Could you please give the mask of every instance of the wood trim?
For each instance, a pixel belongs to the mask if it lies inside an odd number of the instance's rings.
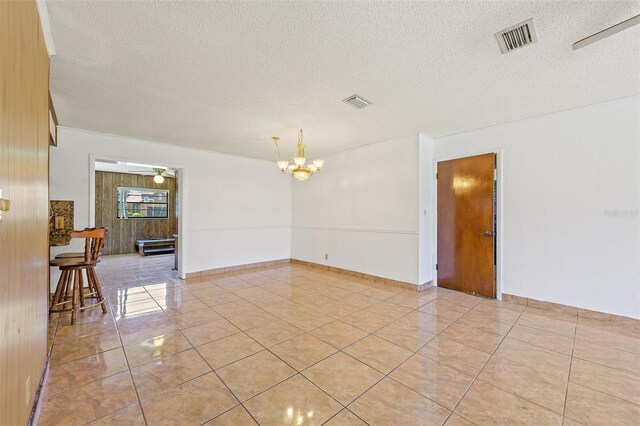
[[[0,425],[23,425],[28,423],[46,363],[47,345],[48,292],[47,287],[49,250],[48,241],[49,216],[48,211],[49,115],[48,101],[49,58],[41,28],[36,1],[0,2],[0,85],[2,92],[0,99],[0,184],[11,203],[10,211],[4,212],[0,226],[0,340]]]
[[[44,370],[42,376],[40,380],[33,407],[31,413],[29,417],[28,424],[30,426],[39,424],[39,420],[44,400],[41,396],[46,394],[46,390],[50,369],[50,354],[46,357]],[[49,353],[52,347],[47,349]]]
[[[155,183],[152,176],[95,171],[95,227],[106,227],[109,231],[102,254],[109,255],[135,253],[135,241],[139,239],[160,238],[171,238],[175,232],[176,214],[176,187],[174,178],[166,177],[162,184]],[[116,210],[117,200],[116,187],[131,187],[169,189],[168,219],[118,219]]]
[[[50,91],[48,95],[49,108],[49,112],[53,121],[53,130],[51,127],[51,123],[49,123],[50,141],[50,146],[57,147],[58,142],[57,131],[58,124],[58,120],[53,103]]]

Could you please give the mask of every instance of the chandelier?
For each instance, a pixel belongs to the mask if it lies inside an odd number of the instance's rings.
[[[306,181],[309,177],[318,172],[322,169],[325,160],[318,159],[314,160],[310,163],[305,165],[306,159],[304,153],[304,148],[302,128],[301,128],[298,137],[297,151],[296,155],[293,156],[292,161],[282,160],[281,157],[278,142],[280,138],[276,136],[271,138],[275,143],[278,153],[278,159],[277,164],[282,173],[288,173],[292,175],[299,181]]]

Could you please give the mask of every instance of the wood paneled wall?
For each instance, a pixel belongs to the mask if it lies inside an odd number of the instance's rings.
[[[45,364],[47,348],[48,286],[48,168],[49,144],[48,91],[49,61],[35,1],[6,2],[0,0],[0,186],[4,191],[4,197],[11,201],[10,211],[4,212],[0,227],[0,425],[25,425],[28,421]]]
[[[153,176],[148,176],[129,174],[96,171],[95,183],[96,205],[95,209],[96,219],[96,226],[108,228],[108,234],[103,251],[105,255],[135,253],[135,243],[136,239],[153,238],[170,238],[177,230],[177,225],[175,213],[175,199],[176,191],[175,179],[165,177],[163,184],[158,184],[153,181]],[[132,187],[166,189],[170,190],[169,199],[169,219],[117,219],[117,187]]]

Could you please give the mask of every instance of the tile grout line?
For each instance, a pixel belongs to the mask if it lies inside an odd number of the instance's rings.
[[[152,298],[160,308],[165,315],[169,318],[180,334],[192,347],[172,354],[165,357],[160,357],[138,366],[135,368],[147,365],[158,360],[179,354],[193,349],[211,370],[211,371],[199,375],[177,385],[173,386],[158,393],[145,398],[145,400],[152,398],[176,388],[184,384],[192,381],[203,376],[211,373],[215,373],[215,371],[207,362],[202,356],[196,348],[191,342],[184,334],[179,326],[175,322],[171,316],[169,316],[165,310],[161,308],[160,304],[152,297]],[[124,349],[124,345],[120,335],[119,329],[116,321],[116,328],[117,328],[119,337],[120,337],[122,346],[129,369],[130,375],[134,384],[134,388],[138,399],[138,403],[140,407],[143,417],[145,424],[148,424],[146,417],[145,411],[142,407],[142,400],[139,395],[135,381],[133,377],[132,370],[129,364],[128,357]],[[147,293],[151,295],[147,289],[143,286],[143,287]],[[201,325],[202,324],[197,324],[193,326]],[[224,383],[216,374],[217,377]]]
[[[241,331],[233,335],[241,333],[255,342],[263,348],[263,350],[257,352],[242,358],[238,359],[218,368],[223,368],[250,357],[260,352],[267,351],[291,368],[291,369],[297,373],[284,379],[272,385],[248,399],[245,401],[241,401],[229,387],[225,381],[217,374],[216,370],[211,367],[205,359],[205,361],[216,375],[232,394],[239,402],[256,423],[259,425],[259,423],[257,420],[244,404],[246,402],[266,392],[276,386],[300,374],[298,370],[289,364],[274,353],[267,347],[263,345],[251,336],[246,333],[246,331],[256,328],[262,327],[262,325],[243,330],[234,323],[222,315],[222,316],[233,325]],[[240,296],[237,296],[242,300],[255,306],[259,309],[261,308]],[[282,342],[278,343],[278,345],[285,342],[305,334],[309,333],[305,331],[302,335],[295,336]],[[265,310],[267,314],[274,315],[269,312]],[[295,327],[296,326],[287,322],[289,324]],[[280,318],[276,316],[279,319],[286,322]],[[327,395],[333,399],[328,393]],[[286,300],[291,300],[290,298]],[[217,416],[213,418],[220,417]],[[214,419],[210,419],[209,421]],[[300,329],[303,331],[305,330]],[[221,340],[222,339],[216,339]],[[233,303],[235,302],[230,302]],[[225,336],[228,337],[230,336]],[[210,343],[212,342],[207,342]]]
[[[252,413],[244,406],[244,402],[239,399],[237,395],[236,395],[222,378],[218,374],[214,369],[213,372],[238,402],[239,404],[220,414],[202,423],[204,424],[217,418],[238,406],[242,406],[242,407],[249,415],[254,421],[258,426],[259,423]]]
[[[348,408],[340,402],[338,401],[311,380],[304,375],[303,371],[333,356],[338,353],[342,353],[346,355],[352,357],[340,349],[333,347],[334,346],[330,344],[327,342],[323,342],[325,343],[337,350],[337,351],[332,353],[318,361],[310,365],[305,367],[304,369],[300,370],[297,369],[288,363],[283,359],[273,352],[271,351],[269,347],[265,347],[266,352],[267,351],[291,368],[297,373],[273,385],[253,396],[246,401],[248,401],[266,392],[271,389],[287,380],[288,380],[297,375],[299,375],[303,377],[308,381],[311,383],[330,398],[335,401],[341,406],[344,407],[327,420],[328,421],[343,410]],[[311,334],[312,331],[324,326],[325,325],[338,321],[339,320],[332,317],[333,319],[334,320],[328,323],[312,329],[308,331],[301,329],[304,333],[300,335],[291,338],[277,344],[276,346],[300,336],[307,334],[313,337],[318,338]],[[370,334],[352,343],[353,344],[373,334],[364,330],[361,330]],[[255,341],[259,344],[261,343],[254,339],[250,335],[246,334],[246,329],[243,333]],[[250,412],[246,407],[244,407],[244,403],[241,403],[247,412],[253,417],[253,416]],[[289,323],[281,318],[278,317],[278,319],[282,320],[295,327],[297,327],[293,324]],[[362,308],[354,312],[360,312],[364,310],[366,310],[366,308]],[[367,388],[367,390],[358,396],[358,398],[367,391],[369,390]],[[298,303],[291,299],[287,299],[294,303]],[[240,360],[237,360],[232,363],[227,365],[230,365]],[[356,417],[361,418],[354,413],[353,413]],[[254,327],[254,328],[258,328],[261,326],[256,326],[258,327]],[[371,368],[373,368],[372,367],[365,364],[366,365]],[[301,305],[302,308],[305,305]],[[407,315],[412,312],[410,312],[405,315]],[[350,313],[346,316],[351,315]],[[225,381],[221,379],[223,382]],[[257,421],[255,422],[259,424]],[[367,422],[364,423],[368,424]],[[354,402],[356,398],[355,397]],[[325,315],[327,314],[322,314]],[[321,340],[323,339],[318,339]],[[377,381],[376,384],[378,383]]]
[[[330,398],[338,403],[343,408],[336,413],[327,420],[328,421],[344,410],[351,412],[354,416],[359,417],[345,406],[330,395],[303,374],[305,371],[332,356],[338,353],[342,353],[354,359],[351,355],[348,354],[343,350],[372,335],[389,343],[400,347],[406,350],[412,354],[405,360],[398,365],[371,386],[361,393],[352,401],[347,405],[351,404],[360,398],[381,381],[387,378],[415,392],[437,404],[441,405],[436,402],[389,376],[395,371],[403,366],[409,359],[417,354],[421,356],[418,352],[432,341],[435,337],[429,340],[416,351],[412,349],[408,349],[393,342],[388,340],[384,337],[376,335],[379,331],[396,323],[406,316],[418,312],[438,318],[434,315],[418,310],[423,306],[439,299],[442,296],[437,296],[425,303],[414,308],[388,301],[395,297],[404,296],[404,293],[396,294],[383,298],[374,297],[363,293],[361,288],[354,291],[348,290],[341,285],[334,285],[329,283],[329,279],[320,280],[316,280],[313,274],[283,274],[279,276],[275,274],[262,274],[257,272],[257,274],[293,288],[299,289],[301,293],[306,292],[310,292],[322,297],[332,299],[332,301],[318,306],[309,306],[298,302],[293,298],[286,297],[272,291],[268,288],[263,288],[264,285],[268,285],[273,283],[259,284],[255,284],[243,278],[237,278],[241,281],[246,282],[255,288],[268,292],[284,299],[284,300],[259,306],[247,299],[230,290],[231,287],[220,287],[224,293],[228,293],[233,294],[238,297],[243,301],[252,305],[257,309],[277,318],[278,321],[282,321],[295,327],[297,326],[273,314],[265,308],[283,302],[287,301],[298,304],[304,309],[312,312],[321,314],[332,319],[328,322],[317,327],[311,328],[307,331],[306,329],[300,329],[305,333],[290,338],[278,343],[276,346],[290,340],[305,334],[312,336],[332,346],[331,344],[318,337],[314,336],[312,332],[327,325],[335,323],[339,321],[361,330],[367,334],[363,337],[353,342],[341,349],[337,349],[337,351],[310,365],[299,371],[291,366],[286,362],[274,353],[267,347],[261,344],[247,333],[247,331],[263,327],[272,321],[267,321],[258,325],[243,330],[238,327],[239,331],[231,335],[235,335],[240,333],[256,342],[267,351],[285,364],[291,367],[297,373],[271,386],[263,391],[251,397],[247,401],[292,378],[299,375],[309,381]],[[410,311],[390,321],[383,326],[378,328],[373,331],[362,330],[357,326],[343,321],[343,318],[358,312],[366,311],[376,316],[377,312],[367,310],[372,307],[381,303],[391,303],[397,306],[410,309]],[[341,299],[335,299],[327,296],[325,290],[329,289],[329,286],[348,291],[353,295],[363,295],[376,299],[375,303],[362,308],[358,307],[358,310],[346,315],[336,318],[333,316],[317,310],[316,307],[320,307],[339,302]],[[526,311],[526,306],[519,314],[517,319],[511,326],[505,335],[503,336],[495,350],[491,353],[489,357],[477,374],[476,374],[471,383],[454,408],[448,415],[446,420],[448,420],[453,414],[475,382],[479,381],[485,383],[478,377],[482,372],[490,361],[495,358],[496,349],[500,347],[515,325],[519,325],[523,327],[529,328],[548,333],[562,335],[551,331],[535,327],[530,327],[527,325],[519,324],[518,321]],[[443,329],[438,333],[431,333],[438,337],[454,324],[463,324],[469,327],[499,335],[500,334],[459,321],[476,308],[483,301],[479,301],[472,307]],[[569,375],[567,378],[567,387],[565,391],[565,398],[563,412],[563,417],[566,410],[568,391],[573,361],[574,358],[583,359],[575,354],[575,344],[577,337],[577,331],[578,323],[575,324],[573,336],[573,343],[570,358]],[[129,358],[124,350],[125,345],[122,337],[120,333],[120,328],[115,320],[116,329],[120,343],[119,349],[122,348],[127,363],[127,367],[133,383],[137,398],[137,403],[141,408],[141,401],[133,378],[131,365],[128,358]],[[214,369],[204,360],[211,370],[211,371],[169,388],[164,391],[147,398],[148,399],[168,391],[212,372],[213,371],[235,398],[235,395]],[[191,347],[167,356],[168,357],[193,349],[198,353],[199,357],[203,358],[195,346],[185,336],[182,328],[176,327],[182,337],[185,338]],[[198,296],[192,295],[195,299],[205,304],[210,309],[217,313],[221,317],[218,320],[223,319],[233,325],[236,326],[233,322],[228,320],[225,316],[218,313],[215,309],[216,306],[221,306],[226,304],[210,306],[203,302]],[[52,352],[57,343],[65,343],[57,340],[57,333],[60,322],[56,323],[51,345]],[[552,412],[554,411],[512,393],[498,386],[495,387],[533,404],[541,407]],[[130,288],[145,287],[141,281],[148,279],[154,280],[156,278],[148,277],[142,277],[136,282],[136,286],[125,287]],[[243,403],[236,397],[239,402],[239,404],[217,415],[214,419],[241,404],[251,417],[255,420],[253,416],[246,408]],[[595,391],[632,404],[634,403],[587,386]],[[585,359],[588,362],[627,373],[627,371],[612,367]],[[179,287],[188,293],[192,293],[189,289],[182,286],[180,282],[176,281],[174,287]],[[358,285],[366,286],[372,289],[378,289],[378,287],[368,283],[363,283],[357,282]],[[564,355],[568,355],[545,347],[533,344],[533,346]],[[61,365],[80,360],[97,354],[94,353],[80,358],[62,363]],[[248,357],[255,355],[255,353],[239,359],[219,368],[223,368],[227,366],[240,361]],[[132,404],[128,406],[107,414],[99,418],[106,417],[114,413],[132,406],[136,404]],[[238,273],[228,277],[235,278],[242,275],[248,271],[238,271]],[[217,320],[211,320],[200,324],[190,325],[185,329],[213,322]],[[146,292],[151,295],[151,299],[161,308],[160,302],[153,297],[149,291],[145,289]],[[317,285],[321,286],[322,292],[315,291],[312,285]],[[173,317],[169,316],[163,308],[162,312],[175,324]],[[145,365],[166,357],[159,357],[141,365]],[[453,340],[463,345],[467,344],[454,338]],[[513,339],[530,344],[529,342],[513,337]],[[117,349],[117,348],[112,348],[98,353],[102,353]],[[230,335],[219,338],[205,344],[231,336]],[[146,424],[146,418],[143,410],[141,410],[143,418]],[[296,281],[301,280],[302,285],[298,284],[291,284]],[[363,364],[377,371],[378,370],[363,362]],[[119,372],[105,378],[107,378],[123,372]],[[218,285],[211,281],[207,281],[214,285]],[[110,312],[112,312],[112,308],[110,303]],[[169,276],[168,278],[173,281],[173,278]],[[284,277],[284,275],[289,275],[289,277]],[[259,277],[250,279],[259,279]],[[338,281],[340,284],[344,281]],[[629,352],[625,350],[623,352]],[[406,297],[411,297],[407,295]]]
[[[570,360],[569,370],[568,374],[566,387],[565,392],[565,399],[563,407],[563,411],[562,414],[564,419],[566,411],[567,404],[569,391],[569,386],[571,379],[571,372],[573,364],[575,345],[576,338],[578,326],[578,321],[576,321],[576,326],[574,330],[572,349],[571,351]]]
[[[142,413],[143,419],[146,426],[148,423],[143,408],[142,410],[142,405],[140,397],[132,371],[126,351],[124,349],[124,343],[121,336],[117,321],[115,321],[115,315],[114,320],[116,327],[116,331],[118,335],[118,340],[119,338],[124,357],[127,364],[129,376],[131,379],[136,396],[138,404],[140,408],[140,412]],[[113,317],[113,309],[111,306],[111,302],[109,301],[109,310]],[[115,411],[108,414],[109,415],[113,414]]]
[[[575,345],[579,324],[577,323],[574,329],[571,354],[562,352],[524,340],[520,338],[511,336],[511,338],[535,347],[550,351],[560,355],[569,356],[572,360],[575,358],[600,366],[612,369],[621,372],[634,375],[634,373],[628,371],[608,364],[604,364],[575,354]],[[556,332],[527,325],[517,323],[513,325],[519,325],[519,326],[563,337],[570,337]],[[581,385],[597,391],[604,394],[626,401],[626,400],[609,394],[598,389],[594,389],[588,386]],[[628,351],[624,349],[617,349],[618,351],[636,355],[636,352]],[[638,405],[630,401],[627,401],[633,404]]]
[[[455,411],[464,399],[466,395],[473,386],[478,379],[479,376],[495,354],[495,353],[513,327],[513,324],[512,326],[502,339],[495,349],[491,355],[479,370],[473,379],[469,386],[458,401],[453,409],[450,414],[444,422],[448,421],[452,414],[458,415],[474,423],[476,423],[456,412]],[[517,321],[523,315],[524,310],[519,313]]]
[[[331,416],[331,417],[324,422],[323,421],[322,425],[326,425],[327,424],[333,419],[337,417],[338,415],[346,410],[348,412],[352,414],[358,419],[364,423],[365,425],[370,426],[370,424],[364,420],[352,411],[350,410],[346,407],[345,407],[339,411]]]
[[[352,404],[383,380],[387,378],[397,383],[415,393],[425,398],[448,411],[450,411],[450,413],[445,420],[446,421],[453,412],[448,409],[430,398],[423,395],[411,388],[404,384],[399,382],[390,376],[395,370],[399,368],[407,362],[410,358],[418,353],[422,348],[428,344],[428,342],[423,345],[416,351],[407,350],[413,354],[398,365],[386,374],[380,371],[379,370],[363,361],[355,359],[355,358],[342,350],[338,351],[362,363],[368,367],[384,375],[377,381],[361,393],[352,401],[348,405],[343,407],[368,424],[368,423],[362,419],[355,413],[351,410],[348,409],[348,406]],[[378,329],[366,336],[352,343],[344,348],[345,349],[351,346],[368,337],[373,336],[380,338],[392,344],[400,347],[400,346],[376,335],[374,333],[398,321],[402,318],[415,312],[421,312],[417,310],[413,310],[393,321],[385,326]],[[435,336],[436,337],[443,332],[450,326],[454,323],[452,323]],[[426,304],[430,303],[435,300],[440,296],[437,297]],[[306,368],[310,368],[317,363],[310,366]],[[422,312],[427,315],[431,315],[430,314]],[[479,301],[474,307],[478,305]],[[472,309],[474,308],[470,308],[469,311]],[[307,380],[312,381],[308,379],[308,377]]]
[[[284,382],[293,378],[298,375],[302,376],[330,398],[335,401],[344,408],[347,408],[329,394],[322,389],[317,385],[302,374],[302,372],[294,367],[288,363],[283,359],[276,354],[271,351],[270,348],[265,347],[264,349],[270,353],[297,373],[288,377],[277,383],[270,386],[266,389],[258,393],[245,401],[241,403],[245,409],[254,419],[259,426],[261,424],[254,418],[252,413],[244,406],[244,402],[247,402],[266,392]],[[313,364],[314,365],[332,356],[338,352],[334,352],[321,360]],[[255,341],[252,337],[247,335],[247,336]],[[257,340],[256,343],[261,344]],[[310,334],[306,332],[303,334]],[[230,365],[234,363],[228,364]]]
[[[530,400],[515,394],[511,391],[495,385],[486,382],[478,378],[480,374],[495,355],[495,351],[487,361],[474,380],[472,384],[477,380],[495,387],[501,390],[524,400],[528,402],[544,409],[553,413],[560,415],[564,418],[564,409],[562,414],[561,414]],[[569,356],[569,355],[549,349],[532,344],[526,341],[525,343],[547,350],[551,351],[564,356]],[[509,334],[512,328],[517,324],[517,319],[516,321],[507,333],[503,338],[500,344],[504,341]],[[526,311],[526,307],[521,313],[519,317]],[[567,376],[567,388],[569,381],[569,376]],[[574,331],[574,340],[575,338],[575,330],[577,330],[577,325]],[[565,396],[565,407],[566,405],[566,394]],[[513,338],[520,341],[522,341],[521,339]],[[464,394],[463,397],[459,402],[461,402],[464,397]],[[570,356],[571,360],[574,356]],[[602,392],[598,390],[598,392],[604,393]],[[548,331],[546,330],[540,330],[543,331]],[[529,328],[534,328],[533,326]],[[552,334],[557,334],[556,332]],[[553,375],[556,377],[561,377],[557,376]],[[469,389],[472,387],[470,385]]]
[[[126,355],[126,351],[125,353],[125,357],[127,361],[129,367],[129,371],[131,371],[131,368],[129,363],[128,362],[128,357]],[[124,348],[123,342],[121,336],[119,335],[119,338],[121,342],[121,347]],[[191,343],[192,342],[188,342],[191,344],[191,346],[194,350],[195,348]],[[163,310],[163,312],[166,314],[164,315],[169,315],[166,313],[167,312]],[[145,292],[147,292],[149,294],[147,289],[145,287]],[[155,302],[157,303],[157,300],[154,300],[156,299],[152,297]],[[334,322],[338,319],[332,318],[335,321],[331,321]],[[179,329],[179,330],[181,333],[182,335],[182,329]],[[186,339],[186,336],[183,335],[184,338],[188,341],[188,339]],[[177,354],[178,353],[184,352],[184,351],[178,351],[180,352],[175,353]],[[406,314],[404,315],[407,315],[412,312],[411,311]],[[360,310],[364,310],[367,308],[363,308]],[[143,364],[140,365],[144,365],[149,364],[147,363]],[[139,398],[139,394],[138,397],[139,402],[141,402]],[[149,363],[151,362],[155,361],[153,360],[151,361],[149,361]],[[383,300],[387,300],[388,298],[386,299],[381,299]],[[117,321],[116,323],[116,329],[117,327]],[[176,354],[174,354],[172,354],[168,356],[174,355]],[[199,325],[197,324],[195,325],[193,326],[195,326]],[[245,334],[243,330],[243,332],[246,336],[246,332]],[[185,349],[186,352],[186,350],[190,350],[189,349]],[[137,387],[136,389],[136,394],[137,392]],[[374,305],[371,305],[368,307],[372,306]],[[318,328],[320,327],[316,327],[316,329]],[[294,369],[294,371],[298,371],[296,370]],[[383,328],[385,327],[380,327]],[[240,360],[235,360],[238,361]],[[322,361],[317,361],[320,362]],[[135,381],[134,384],[135,386]],[[379,301],[378,303],[380,303]],[[393,320],[392,322],[394,322]],[[256,328],[255,326],[254,328]],[[119,333],[119,329],[118,332]],[[310,331],[312,331],[311,329]],[[372,332],[371,334],[373,334]]]
[[[413,392],[425,398],[449,412],[449,413],[444,420],[443,424],[446,423],[451,416],[454,412],[455,406],[453,410],[450,410],[439,403],[404,384],[398,381],[392,377],[389,376],[407,362],[411,357],[416,355],[421,356],[418,352],[428,345],[430,341],[441,335],[443,333],[450,327],[457,322],[460,318],[473,309],[482,302],[480,301],[473,306],[473,307],[468,309],[465,313],[442,330],[438,333],[434,335],[436,336],[428,342],[423,345],[409,357],[404,361],[394,368],[380,380],[380,381],[386,378],[390,379]],[[357,398],[354,401],[354,402],[361,397],[374,386],[371,386]],[[436,298],[425,304],[426,305],[436,300],[441,296],[437,296]],[[433,316],[433,315],[418,310],[414,310],[417,312],[421,312],[425,314]],[[460,401],[464,398],[464,394],[460,399]],[[473,382],[468,387],[468,389],[472,386]],[[438,361],[430,360],[436,362]]]
[[[287,365],[288,365],[295,371],[299,374],[314,385],[324,393],[328,395],[331,398],[335,400],[335,399],[316,384],[312,381],[307,378],[303,373],[303,371],[323,361],[339,352],[340,352],[352,358],[354,358],[352,356],[340,349],[324,358],[306,367],[301,371],[298,370],[289,364],[284,360],[274,353],[268,348],[265,349],[268,351]],[[369,332],[365,330],[361,330],[367,333],[369,333],[368,334],[362,338],[355,341],[343,349],[345,349],[350,346],[372,335],[376,335],[374,333],[391,324],[410,314],[418,311],[414,309],[409,308],[407,309],[411,309],[410,311],[392,321],[388,324],[379,328],[372,332]],[[402,362],[402,363],[385,375],[381,372],[379,372],[383,374],[383,377],[363,392],[356,398],[349,404],[351,404],[374,386],[385,378],[386,378],[397,368],[404,363],[406,360]],[[277,383],[262,391],[255,395],[251,398],[249,400],[254,398],[259,395],[266,392],[270,389],[287,380],[294,376],[296,375],[294,375]],[[392,297],[388,297],[390,298],[380,300],[376,303],[373,304],[354,312],[360,312],[366,310],[372,306],[383,301],[387,300]],[[310,332],[321,327],[328,324],[324,324],[324,325],[320,326],[308,331],[306,331],[302,334],[308,334],[312,336],[313,336]],[[253,339],[256,343],[261,344],[258,342],[246,333],[247,330],[241,330],[241,332],[245,334],[248,337]],[[237,360],[227,365],[230,365],[243,359],[244,359],[256,354],[251,354],[253,355],[248,355],[248,356]],[[481,302],[478,302],[472,307],[467,310],[468,313],[471,310]],[[378,370],[371,366],[365,363],[362,364],[369,366],[367,367],[374,369],[375,371],[379,371]],[[437,297],[424,304],[425,305],[437,299],[440,296],[435,296]],[[338,401],[336,400],[343,408],[348,410],[348,408]],[[415,392],[413,389],[409,388],[405,385],[400,383],[402,386],[406,387],[412,391]],[[414,352],[409,350],[409,352],[412,352],[412,356],[416,354],[418,352],[416,351]],[[434,401],[428,398],[426,398],[438,405],[441,405]],[[395,343],[387,341],[386,339],[380,338],[390,343],[395,345]],[[252,303],[250,302],[240,296],[239,297],[249,303]],[[298,303],[291,299],[287,299],[294,303]],[[425,342],[425,345],[421,346],[422,347],[418,349],[418,351],[427,344]],[[240,402],[246,410],[250,411],[244,407],[244,403]],[[353,413],[356,417],[360,418],[357,414]],[[333,319],[335,320],[331,322],[329,324],[334,322],[338,320],[337,319]],[[300,336],[296,336],[287,340],[290,340],[294,338]],[[261,326],[257,326],[253,328],[258,328]],[[396,381],[398,383],[397,381],[392,378],[389,379]],[[233,322],[232,322],[227,319],[227,321],[231,322],[233,325]],[[441,331],[441,333],[442,333],[446,328]],[[295,325],[291,324],[291,325],[295,327]],[[334,415],[336,415],[342,410],[339,411],[339,412]],[[351,315],[350,313],[346,316]],[[285,342],[280,342],[282,343],[277,343],[280,344]],[[224,380],[221,379],[223,382],[224,384]],[[234,324],[234,326],[236,326],[237,327],[238,326]],[[355,326],[353,326],[357,328],[359,327]],[[375,336],[379,338],[381,337],[377,336]],[[407,358],[408,360],[411,356]],[[300,306],[304,307],[304,305]],[[430,314],[424,313],[428,315]],[[348,324],[352,326],[354,325]],[[306,307],[305,307],[305,308],[310,309]],[[281,318],[278,319],[282,320]],[[351,410],[348,411],[352,412]],[[450,324],[451,325],[454,323]],[[327,343],[329,342],[324,342]],[[224,367],[219,367],[222,368]]]

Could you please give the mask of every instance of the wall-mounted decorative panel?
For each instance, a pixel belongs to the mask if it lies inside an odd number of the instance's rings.
[[[96,171],[95,188],[96,201],[95,212],[96,216],[95,221],[96,227],[108,227],[108,234],[103,251],[104,255],[135,253],[135,241],[139,239],[160,238],[169,238],[177,232],[177,224],[175,212],[175,206],[176,190],[175,179],[166,177],[162,184],[155,183],[152,176]],[[169,189],[169,217],[165,219],[153,218],[154,219],[140,218],[119,219],[117,209],[117,187],[161,189]]]
[[[61,246],[68,245],[70,241],[70,232],[73,231],[74,219],[74,201],[54,200],[49,201],[49,242],[50,246]]]

